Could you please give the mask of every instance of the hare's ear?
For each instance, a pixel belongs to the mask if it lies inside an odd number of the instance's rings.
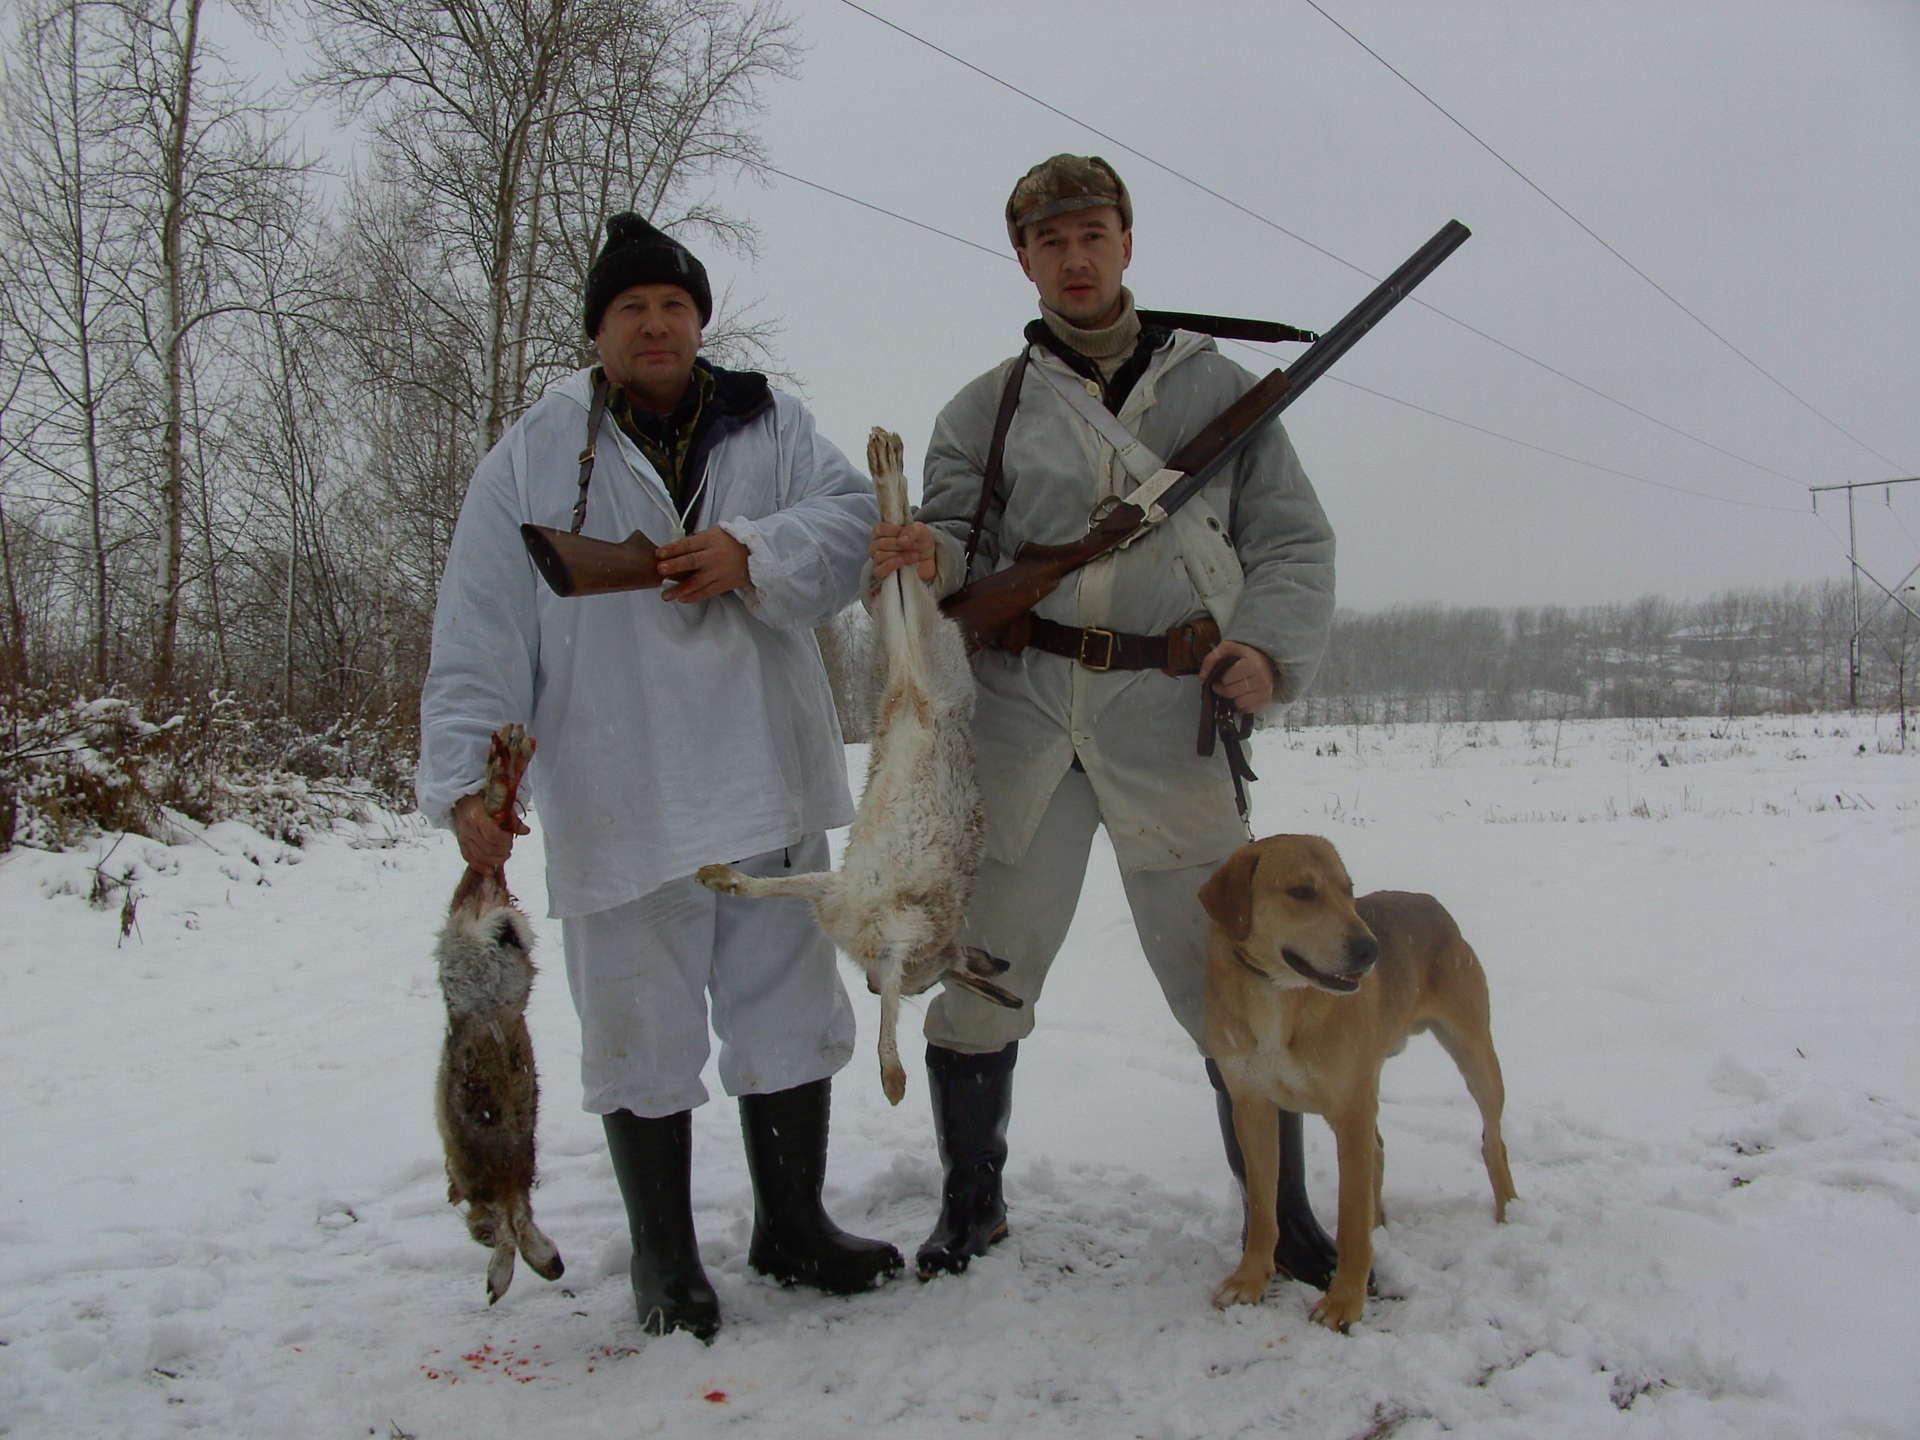
[[[1250,844],[1240,848],[1216,869],[1198,892],[1200,901],[1207,914],[1235,941],[1244,941],[1251,932],[1252,884],[1259,857],[1258,847]]]
[[[531,950],[531,941],[526,921],[512,910],[504,908],[491,921],[492,943],[497,947],[517,950],[524,954]]]

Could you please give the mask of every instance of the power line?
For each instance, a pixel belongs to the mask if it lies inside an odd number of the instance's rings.
[[[839,199],[979,251],[1003,262],[1011,258],[1006,251],[998,250],[906,215],[825,185],[785,171],[764,161],[754,161],[753,168]]]
[[[1324,378],[1328,381],[1468,430],[1561,460],[1658,489],[1739,507],[1796,515],[1804,513],[1795,507],[1738,499],[1668,482],[1594,462],[1492,429],[1329,373]],[[1270,353],[1239,341],[1230,342],[1267,360],[1274,358]]]
[[[1798,508],[1737,499],[1663,481],[1588,460],[1528,441],[1330,374],[1326,380],[1462,428],[1554,458],[1651,487],[1733,506],[1798,515],[1802,513]],[[963,245],[1005,263],[1011,258],[1009,254],[851,194],[761,161],[753,168]],[[1229,342],[1269,363],[1276,359],[1273,353],[1239,341]]]
[[[1551,457],[1657,489],[1738,507],[1798,516],[1804,513],[1800,508],[1723,496],[1608,466],[1493,430],[1480,425],[1330,374],[1324,377],[1331,382],[1416,411],[1447,423]]]
[[[1303,1],[1350,39],[1573,224],[1721,344],[1813,415],[1892,468],[1902,467],[1808,401],[1673,294],[1566,207],[1372,47],[1332,15],[1316,0]]]
[[[1132,145],[852,0],[839,0],[844,5],[949,60],[976,75],[1036,105],[1192,187],[1245,216],[1284,235],[1376,284],[1381,277]],[[1667,431],[1802,489],[1805,483],[1797,477],[1751,457],[1740,454],[1637,407],[1416,296],[1408,301],[1574,386]]]

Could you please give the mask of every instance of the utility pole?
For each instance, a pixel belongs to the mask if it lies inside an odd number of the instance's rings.
[[[1818,494],[1837,490],[1846,492],[1848,507],[1848,554],[1852,585],[1852,627],[1848,647],[1849,709],[1857,709],[1860,666],[1860,636],[1889,599],[1917,620],[1920,615],[1901,595],[1902,590],[1910,590],[1908,583],[1920,568],[1918,562],[1895,587],[1887,587],[1858,562],[1855,517],[1854,492],[1859,489],[1887,487],[1889,504],[1892,485],[1920,482],[1920,476],[1883,480],[1809,487],[1816,513]],[[1860,617],[1860,579],[1863,575],[1883,592],[1883,599],[1864,623]]]

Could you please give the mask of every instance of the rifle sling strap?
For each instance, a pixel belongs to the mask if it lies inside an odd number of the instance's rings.
[[[1031,358],[1031,347],[1023,350],[1012,366],[1002,391],[984,469],[982,487],[967,539],[962,575],[963,582],[971,578],[973,563],[987,512],[1001,476],[1006,438],[1018,403],[1025,371]]]
[[[582,530],[586,513],[588,493],[594,467],[598,431],[609,401],[609,381],[603,371],[595,371],[587,422],[586,443],[579,456],[578,496],[571,516],[571,533],[578,534]]]

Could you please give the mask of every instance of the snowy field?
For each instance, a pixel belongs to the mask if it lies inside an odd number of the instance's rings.
[[[1509,1096],[1506,1131],[1520,1201],[1496,1228],[1468,1096],[1437,1044],[1422,1038],[1388,1068],[1381,1121],[1388,1157],[1376,1300],[1349,1338],[1308,1324],[1309,1291],[1276,1281],[1263,1305],[1216,1313],[1207,1297],[1235,1260],[1239,1219],[1200,1063],[1164,1011],[1136,947],[1104,847],[1016,1078],[1007,1242],[965,1276],[841,1301],[777,1288],[746,1270],[750,1201],[732,1102],[697,1112],[695,1198],[705,1257],[726,1314],[717,1343],[639,1335],[627,1285],[624,1223],[597,1121],[578,1110],[577,1041],[554,921],[537,924],[547,964],[530,1012],[546,1089],[536,1213],[569,1262],[557,1285],[521,1272],[499,1307],[484,1304],[483,1255],[446,1202],[429,1097],[443,1019],[428,946],[460,866],[450,840],[397,818],[287,847],[227,825],[170,848],[134,838],[68,856],[18,851],[1,860],[0,1434],[24,1437],[460,1437],[741,1436],[1436,1437],[1914,1437],[1920,1417],[1920,757],[1879,753],[1886,720],[1801,717],[1761,720],[1330,729],[1259,736],[1256,828],[1326,833],[1362,887],[1432,890],[1449,905],[1486,963]],[[860,1053],[838,1083],[828,1204],[845,1225],[912,1249],[930,1225],[939,1183],[920,1066],[898,1111],[883,1103],[872,1048],[876,1003],[859,993]],[[91,867],[110,847],[109,874],[133,870],[135,931],[121,944],[119,909],[88,906]],[[1326,1128],[1310,1119],[1309,1185],[1330,1222],[1335,1179]],[[537,818],[509,871],[530,911],[544,910]]]

